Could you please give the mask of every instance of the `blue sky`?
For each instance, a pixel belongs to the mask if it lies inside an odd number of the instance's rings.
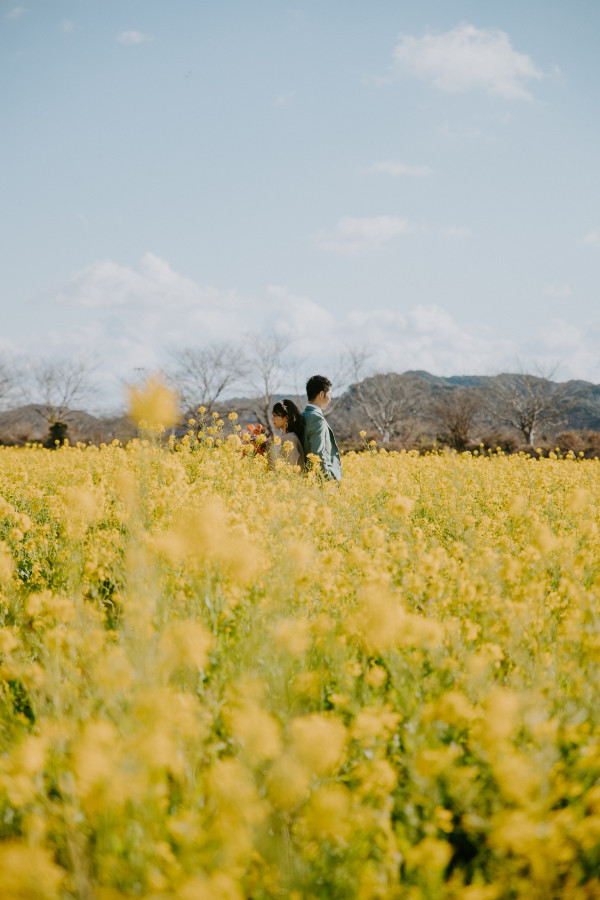
[[[600,5],[594,0],[506,0],[495,2],[368,0],[259,0],[215,3],[196,0],[0,0],[1,240],[4,253],[0,277],[3,319],[0,347],[6,354],[93,355],[101,361],[106,402],[116,397],[119,379],[163,364],[168,348],[239,337],[251,329],[288,334],[301,367],[325,369],[346,343],[369,345],[375,369],[424,368],[441,374],[492,373],[506,368],[559,365],[558,375],[600,381],[599,339],[600,203],[598,111]]]

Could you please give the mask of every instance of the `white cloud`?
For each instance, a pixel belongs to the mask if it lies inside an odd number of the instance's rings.
[[[442,232],[443,236],[449,238],[465,239],[471,236],[471,230],[467,227],[453,225],[445,228]]]
[[[502,361],[514,353],[514,346],[512,342],[495,338],[490,330],[477,325],[462,325],[456,322],[448,311],[436,305],[418,305],[402,313],[385,310],[374,310],[370,312],[350,312],[344,325],[349,341],[361,342],[375,349],[374,365],[381,371],[405,371],[411,369],[423,369],[439,375],[487,373],[502,365]]]
[[[414,227],[406,220],[393,216],[380,216],[376,217],[343,217],[331,232],[320,230],[316,237],[322,249],[332,252],[339,252],[352,254],[382,247],[395,237],[413,231]]]
[[[387,74],[383,75],[379,74],[369,74],[363,76],[361,80],[363,84],[370,86],[381,87],[386,86],[394,82],[395,76],[391,74]]]
[[[532,79],[541,79],[543,76],[530,57],[514,50],[508,34],[498,29],[479,29],[467,23],[443,33],[428,33],[422,38],[401,34],[394,52],[394,62],[398,70],[426,80],[439,90],[456,93],[477,89],[508,99],[533,99],[525,85]]]
[[[117,36],[117,41],[126,45],[135,45],[152,40],[151,35],[133,30],[121,31]]]
[[[539,337],[539,344],[536,348],[538,359],[543,368],[544,364],[551,365],[558,361],[560,365],[558,376],[561,380],[573,378],[587,380],[596,383],[600,382],[600,361],[597,350],[600,339],[600,319],[589,323],[585,328],[579,328],[571,323],[560,319],[555,319],[541,329]]]
[[[9,11],[5,14],[5,18],[9,20],[16,21],[25,13],[28,11],[25,7],[15,7]]]
[[[309,298],[293,294],[286,286],[268,286],[267,292],[269,297],[270,315],[273,321],[273,327],[279,333],[303,345],[301,349],[305,351],[311,347],[314,341],[315,331],[324,340],[334,336],[337,326],[335,317],[330,313]]]
[[[404,371],[411,368],[427,369],[439,374],[484,371],[516,351],[512,343],[495,339],[490,331],[479,326],[458,324],[448,312],[437,306],[417,306],[405,312],[377,309],[367,312],[350,310],[343,316],[335,315],[307,296],[301,296],[280,285],[269,286],[261,296],[250,296],[199,284],[172,269],[167,262],[147,252],[137,267],[123,266],[109,260],[96,263],[75,274],[59,296],[53,311],[54,325],[49,335],[44,335],[44,353],[53,352],[58,356],[75,352],[91,353],[100,349],[105,395],[119,400],[119,385],[141,369],[151,370],[165,364],[167,348],[223,340],[241,340],[248,330],[279,333],[291,339],[289,382],[284,389],[296,389],[298,380],[326,363],[348,343],[368,345],[374,349],[373,364],[383,371]]]
[[[220,318],[226,325],[229,312],[238,310],[242,301],[234,291],[223,292],[211,287],[201,287],[191,280],[175,272],[166,261],[151,253],[145,253],[137,269],[120,265],[110,260],[97,262],[74,274],[65,289],[57,296],[58,302],[91,309],[126,309],[135,314],[171,309],[174,313],[202,319],[204,329],[210,334],[221,327]]]
[[[488,133],[478,126],[452,127],[444,123],[438,130],[439,133],[444,139],[452,141],[471,141],[482,140],[494,144],[497,140],[496,136]]]
[[[64,20],[61,24],[61,30],[66,34],[70,34],[77,30],[79,26],[74,22],[70,20]]]
[[[12,349],[26,353],[61,356],[83,353],[100,359],[98,375],[103,401],[113,405],[122,401],[121,385],[125,380],[168,364],[167,349],[224,340],[242,341],[247,331],[274,332],[292,340],[287,360],[288,380],[281,389],[294,390],[311,371],[325,370],[348,343],[373,348],[373,363],[376,370],[401,372],[411,369],[424,369],[439,375],[468,374],[490,374],[515,367],[515,359],[525,359],[533,366],[561,363],[560,378],[579,377],[600,383],[600,360],[596,351],[600,337],[600,320],[580,329],[568,323],[556,321],[534,333],[511,340],[498,337],[492,329],[479,324],[458,322],[448,310],[436,305],[417,305],[401,311],[388,309],[350,310],[335,315],[310,297],[301,296],[278,284],[257,295],[244,295],[240,292],[203,285],[173,270],[166,261],[147,253],[137,266],[124,266],[109,260],[95,263],[74,275],[51,306],[35,317],[51,316],[51,327],[41,327]]]
[[[567,298],[571,296],[572,292],[570,286],[567,284],[560,285],[552,284],[547,284],[545,290],[548,295],[558,298]]]
[[[289,106],[292,102],[294,97],[294,92],[286,92],[288,93],[283,93],[276,96],[273,101],[273,105],[277,107],[285,107]]]
[[[395,177],[402,175],[406,175],[416,177],[422,177],[432,174],[431,168],[427,166],[410,166],[398,161],[388,160],[372,164],[366,171],[370,173],[377,173],[386,174]]]
[[[585,235],[583,239],[583,243],[593,245],[600,246],[600,228],[597,228]]]

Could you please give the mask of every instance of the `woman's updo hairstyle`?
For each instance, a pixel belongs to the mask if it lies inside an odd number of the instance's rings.
[[[272,414],[278,416],[287,418],[288,422],[287,429],[287,433],[292,432],[296,434],[301,442],[303,437],[304,423],[301,412],[293,401],[289,399],[285,399],[275,403],[272,410]]]

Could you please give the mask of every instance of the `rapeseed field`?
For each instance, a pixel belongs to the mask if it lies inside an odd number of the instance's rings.
[[[165,446],[152,431],[127,446],[0,449],[0,897],[23,900],[151,898],[155,900],[435,900],[600,899],[600,464],[597,460],[531,459],[525,456],[388,453],[373,447],[344,456],[341,487],[295,473],[281,458],[274,466],[241,439],[234,417],[191,423],[189,436]]]

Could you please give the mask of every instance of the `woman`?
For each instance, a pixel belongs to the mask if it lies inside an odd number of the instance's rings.
[[[277,455],[285,459],[291,466],[299,466],[303,471],[305,467],[305,459],[302,445],[303,429],[303,418],[296,404],[291,399],[285,399],[274,404],[272,411],[272,417],[275,428],[283,432],[282,439],[282,446],[288,441],[293,445],[289,453],[282,452],[283,446],[276,448],[280,451]]]

